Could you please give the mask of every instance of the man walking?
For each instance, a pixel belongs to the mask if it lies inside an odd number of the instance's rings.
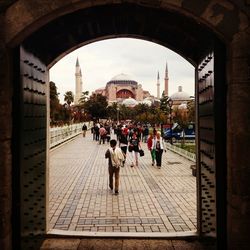
[[[111,140],[110,141],[110,148],[107,150],[104,157],[109,159],[108,166],[109,164],[109,186],[112,191],[113,189],[113,176],[115,176],[115,195],[118,195],[119,193],[119,176],[120,168],[122,165],[124,160],[124,156],[120,148],[115,145],[117,145],[117,141],[113,139]]]
[[[86,124],[83,124],[82,130],[83,136],[84,138],[86,135],[87,128]]]

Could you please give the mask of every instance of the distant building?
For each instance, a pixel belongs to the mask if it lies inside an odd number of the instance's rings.
[[[149,92],[150,91],[143,90],[141,84],[138,84],[138,82],[134,80],[129,76],[125,74],[121,74],[117,75],[114,77],[108,82],[107,83],[105,87],[101,88],[98,89],[93,92],[96,94],[101,94],[107,97],[107,100],[109,104],[111,104],[115,102],[122,104],[124,104],[130,106],[134,106],[140,102],[141,102],[146,98],[151,96]]]
[[[105,87],[100,88],[96,89],[93,93],[97,94],[101,94],[106,97],[109,104],[116,102],[120,104],[123,104],[129,107],[133,107],[140,103],[150,105],[155,104],[159,104],[161,96],[160,95],[160,75],[158,70],[157,76],[156,91],[157,95],[156,97],[150,94],[149,91],[143,90],[142,85],[133,79],[128,75],[123,73],[115,76],[108,82],[107,82]],[[190,95],[182,90],[182,86],[178,86],[178,91],[173,94],[169,96],[169,86],[168,65],[166,61],[164,84],[164,95],[169,97],[173,100],[173,106],[177,107],[177,106],[181,105],[182,109],[191,99]]]

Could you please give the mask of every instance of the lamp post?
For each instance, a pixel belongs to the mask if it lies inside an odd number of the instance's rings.
[[[172,112],[173,100],[170,98],[168,98],[167,102],[169,106],[170,110],[170,143],[173,144],[172,135]]]
[[[119,110],[120,110],[118,106],[117,107],[117,124],[119,124]]]

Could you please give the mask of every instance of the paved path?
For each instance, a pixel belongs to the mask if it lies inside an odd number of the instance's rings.
[[[86,138],[80,136],[58,148],[50,152],[49,193],[49,228],[71,231],[100,232],[134,232],[159,233],[192,231],[196,231],[196,179],[192,176],[190,168],[191,162],[169,151],[163,154],[163,165],[161,169],[151,166],[151,159],[145,143],[142,144],[145,151],[145,156],[139,158],[139,166],[131,168],[129,162],[120,171],[120,192],[118,196],[114,195],[108,188],[108,165],[107,161],[104,157],[105,152],[108,148],[108,144],[99,144],[92,140],[92,135],[88,132]]]

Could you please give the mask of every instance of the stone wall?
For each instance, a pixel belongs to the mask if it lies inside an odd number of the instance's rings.
[[[148,6],[174,10],[182,14],[189,16],[210,28],[226,42],[228,50],[227,69],[228,86],[227,105],[227,167],[228,171],[227,208],[227,236],[229,249],[243,249],[248,247],[250,226],[250,188],[249,184],[250,174],[250,162],[249,158],[250,146],[250,100],[249,96],[250,90],[250,54],[249,50],[250,38],[249,21],[250,5],[249,1],[193,1],[189,0],[177,1],[169,0],[157,1],[153,0],[135,1],[129,0],[128,2]],[[83,1],[55,0],[52,5],[50,0],[38,1],[19,0],[8,9],[5,17],[0,16],[0,37],[4,37],[5,43],[0,40],[0,122],[0,186],[0,249],[11,249],[11,192],[12,154],[11,150],[12,128],[12,91],[14,71],[12,69],[12,59],[11,52],[5,46],[14,47],[21,43],[25,37],[55,18],[79,9],[102,4],[126,2],[117,0],[89,0]],[[232,3],[238,4],[236,8]],[[190,44],[191,40],[186,43]]]
[[[12,199],[11,195],[12,185],[11,177],[12,167],[11,146],[12,126],[12,92],[11,83],[12,81],[10,77],[11,58],[9,51],[5,47],[5,46],[0,39],[0,77],[1,81],[0,86],[0,149],[0,212],[0,249],[11,249],[11,205]],[[3,26],[2,17],[0,15],[0,37],[2,37]]]
[[[227,124],[228,128],[228,133],[227,137],[228,143],[227,153],[228,157],[228,212],[228,244],[231,249],[247,249],[249,245],[250,215],[250,187],[249,183],[250,175],[250,159],[249,155],[250,149],[250,100],[249,96],[250,90],[250,53],[249,49],[250,39],[250,31],[248,28],[248,35],[245,32],[235,35],[229,51],[230,61],[228,71],[229,84],[228,89],[228,111],[227,109],[228,120]]]

